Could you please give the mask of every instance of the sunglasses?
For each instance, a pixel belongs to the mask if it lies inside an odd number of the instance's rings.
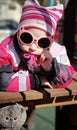
[[[21,44],[25,44],[29,46],[33,43],[36,43],[37,47],[46,49],[47,48],[51,45],[51,38],[52,40],[51,36],[42,37],[42,36],[38,38],[35,37],[31,32],[27,30],[23,27],[24,28],[20,28],[18,31],[17,36],[18,40]]]

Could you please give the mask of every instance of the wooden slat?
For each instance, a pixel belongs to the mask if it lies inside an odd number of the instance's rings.
[[[55,97],[68,96],[69,95],[69,91],[65,90],[67,89],[61,88],[56,88],[52,89],[48,88],[44,88],[45,92],[51,96],[49,97]]]
[[[0,92],[0,104],[7,103],[11,103],[23,101],[23,98],[21,94],[20,93],[6,92]]]
[[[53,102],[44,104],[36,105],[35,104],[35,108],[41,108],[52,107],[55,106],[53,107],[57,106],[61,106],[72,105],[77,104],[77,100],[71,101],[73,100],[69,101],[59,102]],[[28,109],[27,105],[26,108]]]
[[[44,88],[40,91],[32,90],[31,91],[23,92],[24,96],[24,98],[26,101],[31,100],[43,99],[48,98],[55,97],[68,96],[69,95],[69,91],[68,91],[65,89],[64,88],[60,89],[54,89],[48,88]]]
[[[69,86],[68,84],[67,90],[69,90],[72,96],[73,95],[77,95],[77,81],[73,80],[73,81]]]
[[[27,100],[32,100],[43,99],[43,94],[40,92],[35,90],[31,90],[29,91],[23,92],[24,99]]]

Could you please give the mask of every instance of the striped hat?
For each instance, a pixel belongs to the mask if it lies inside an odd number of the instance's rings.
[[[36,28],[44,31],[49,34],[53,36],[55,33],[56,27],[58,20],[62,17],[63,9],[63,5],[59,3],[55,6],[49,7],[44,7],[39,4],[37,0],[26,0],[22,9],[22,13],[19,24],[18,28],[24,26],[27,28]]]

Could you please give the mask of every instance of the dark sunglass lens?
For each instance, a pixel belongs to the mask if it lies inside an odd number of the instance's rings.
[[[33,39],[32,38],[31,34],[30,34],[26,32],[22,33],[20,37],[22,39],[20,40],[27,44],[31,43]]]
[[[50,40],[47,38],[41,38],[40,40],[39,38],[38,45],[42,48],[46,48],[50,46]]]

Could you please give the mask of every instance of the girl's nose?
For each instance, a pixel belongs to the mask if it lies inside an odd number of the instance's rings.
[[[32,43],[30,47],[31,50],[36,50],[37,48],[37,47],[36,43]]]
[[[31,45],[31,46],[33,49],[37,48],[36,41],[35,39],[32,44]]]

